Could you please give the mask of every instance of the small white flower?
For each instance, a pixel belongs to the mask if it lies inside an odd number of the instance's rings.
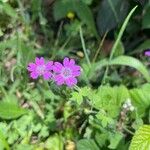
[[[135,107],[134,109],[134,106],[131,106],[130,109],[130,111],[134,111]]]
[[[125,108],[125,110],[128,106],[125,102],[123,105],[123,108]]]
[[[123,105],[123,108],[129,111],[130,109],[130,111],[134,111],[135,108],[134,107],[132,104],[130,99],[128,98]]]

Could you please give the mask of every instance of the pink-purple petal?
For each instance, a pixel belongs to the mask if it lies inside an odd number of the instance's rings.
[[[77,79],[73,77],[69,77],[71,78],[66,79],[66,83],[68,87],[71,87],[77,84]]]
[[[69,66],[70,64],[69,58],[65,57],[63,61],[63,65],[65,66]]]
[[[49,80],[52,76],[51,72],[46,72],[43,74],[43,78],[46,80]]]
[[[53,67],[53,71],[56,73],[60,73],[63,68],[63,65],[61,63],[57,62],[55,62]]]
[[[64,80],[65,81],[63,77],[61,75],[57,75],[54,77],[54,81],[55,80],[57,85],[61,85],[64,84]]]
[[[35,72],[31,72],[30,77],[33,79],[37,79],[39,75]]]
[[[27,68],[28,71],[35,71],[36,67],[36,64],[34,63],[29,63],[28,67]]]
[[[39,57],[36,57],[35,61],[37,65],[44,65],[44,58],[43,57],[37,58]]]
[[[75,60],[74,59],[70,59],[70,65],[75,65]]]
[[[72,70],[75,71],[80,71],[81,69],[81,67],[76,65],[74,65],[73,67],[72,65]]]
[[[46,69],[48,70],[52,70],[53,68],[53,61],[48,61],[46,65]]]
[[[72,76],[76,77],[79,76],[80,76],[81,72],[79,71],[74,71],[72,74]]]

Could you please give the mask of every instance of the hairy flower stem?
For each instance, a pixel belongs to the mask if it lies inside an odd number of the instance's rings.
[[[83,34],[81,26],[80,27],[80,35],[82,46],[86,59],[87,62],[90,68],[91,68],[91,65],[90,60],[88,56],[87,50],[85,44],[84,37],[83,39]]]

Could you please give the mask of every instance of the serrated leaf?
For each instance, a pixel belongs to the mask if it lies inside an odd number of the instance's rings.
[[[132,140],[129,150],[150,150],[150,125],[144,125],[140,127],[136,132]]]
[[[14,119],[20,117],[22,115],[26,114],[27,112],[28,111],[20,107],[16,104],[14,103],[1,101],[0,104],[0,118],[5,119]]]
[[[130,94],[132,101],[134,105],[135,106],[137,107],[137,111],[139,116],[141,117],[144,116],[145,112],[150,106],[150,96],[149,94],[150,84],[144,84],[143,86],[139,88],[135,88],[130,90]]]

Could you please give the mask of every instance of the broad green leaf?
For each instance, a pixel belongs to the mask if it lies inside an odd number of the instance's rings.
[[[20,117],[20,116],[25,114],[28,112],[26,110],[18,106],[17,104],[9,102],[1,101],[0,102],[0,118],[5,119],[14,119]]]
[[[77,142],[77,150],[100,150],[96,144],[94,140],[90,139],[83,139]]]
[[[129,150],[150,150],[150,125],[144,125],[142,126],[138,129],[133,137]]]
[[[145,11],[142,22],[142,28],[145,29],[150,29],[150,7],[148,7]]]
[[[54,4],[53,11],[55,20],[57,21],[67,16],[67,13],[71,11],[74,11],[73,4],[73,0],[63,0],[59,1],[61,0],[56,0],[56,2]]]
[[[97,20],[98,28],[100,33],[103,34],[107,31],[109,31],[114,28],[119,24],[122,23],[126,16],[128,12],[129,5],[127,1],[125,0],[103,0],[101,3],[98,13]]]
[[[74,1],[74,9],[78,16],[81,20],[82,22],[86,24],[89,28],[89,30],[90,28],[92,32],[93,30],[94,35],[98,37],[98,35],[96,29],[95,24],[92,13],[90,9],[86,4],[79,0],[75,0],[77,1]]]

